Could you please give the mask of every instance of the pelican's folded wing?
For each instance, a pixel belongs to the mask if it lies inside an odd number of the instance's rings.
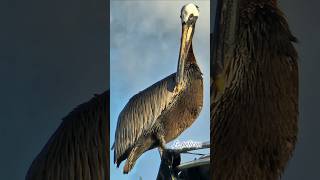
[[[119,165],[121,161],[125,159],[125,153],[136,143],[138,139],[141,135],[149,130],[156,121],[161,114],[174,100],[176,96],[174,92],[175,80],[175,74],[171,74],[171,75],[160,81],[156,83],[150,87],[144,90],[132,97],[121,112],[118,119],[117,127],[115,135],[114,154],[114,162]]]

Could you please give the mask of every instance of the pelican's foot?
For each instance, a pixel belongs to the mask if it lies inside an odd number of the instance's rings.
[[[159,151],[160,158],[162,158],[163,154],[163,153],[165,150],[160,147],[158,147],[158,151]]]
[[[160,156],[161,159],[164,152],[166,149],[166,143],[165,139],[163,135],[158,135],[159,143],[159,147],[158,148]]]
[[[163,161],[167,164],[170,169],[173,168],[178,167],[176,166],[180,165],[181,159],[180,153],[175,151],[172,149],[164,149],[162,153],[162,158],[161,156],[162,161]]]
[[[159,146],[158,149],[160,156],[160,158],[162,158],[164,154],[168,154],[169,153],[170,154],[175,152],[175,151],[169,148],[164,147],[166,146],[161,147],[163,146]]]

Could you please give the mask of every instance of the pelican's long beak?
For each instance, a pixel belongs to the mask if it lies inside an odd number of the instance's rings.
[[[195,26],[195,21],[192,23],[183,23],[182,28],[182,33],[180,50],[178,64],[176,76],[176,85],[178,85],[182,82],[184,74],[184,69],[185,63],[189,50],[191,44]]]

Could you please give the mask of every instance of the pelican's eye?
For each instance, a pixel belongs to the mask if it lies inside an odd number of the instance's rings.
[[[193,19],[194,15],[192,14],[190,14],[188,19],[190,20]]]

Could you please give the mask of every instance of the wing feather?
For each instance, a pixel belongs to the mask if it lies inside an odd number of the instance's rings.
[[[148,132],[161,114],[165,110],[168,105],[174,101],[175,95],[174,91],[175,81],[175,73],[156,83],[150,87],[140,92],[132,97],[121,112],[118,118],[117,126],[115,136],[114,153],[114,162],[119,163],[126,158],[121,158],[137,141],[140,136],[144,133]]]

